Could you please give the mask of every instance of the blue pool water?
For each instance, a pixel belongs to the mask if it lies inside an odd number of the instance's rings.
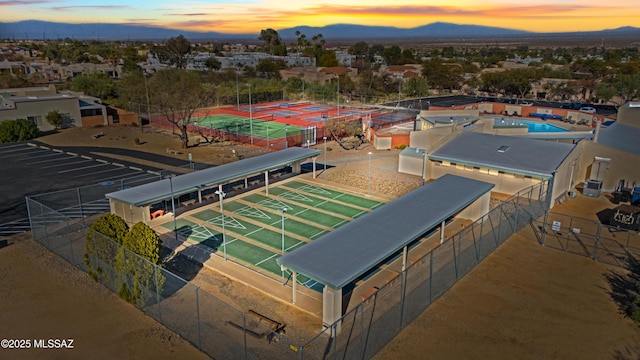
[[[520,123],[528,126],[528,132],[567,132],[568,130],[546,123],[534,122],[521,121]]]

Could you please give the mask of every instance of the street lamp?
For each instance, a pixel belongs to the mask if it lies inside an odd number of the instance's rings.
[[[225,193],[220,190],[216,190],[215,192],[219,197],[222,222],[222,233],[223,253],[223,257],[225,261],[227,260],[226,249],[225,227],[225,222],[223,204],[223,199],[226,195],[226,193]]]
[[[251,89],[252,85],[247,83],[246,85],[248,86],[249,90],[249,101],[250,109],[249,107],[250,113],[250,140],[252,155],[253,153],[253,139],[252,120],[252,108]]]
[[[371,192],[371,157],[372,153],[370,152],[368,152],[368,194],[372,193]]]
[[[289,148],[288,147],[287,131],[287,130],[286,126],[284,129],[285,137],[285,149]]]
[[[327,149],[326,145],[327,137],[325,136],[323,137],[324,143],[324,162],[323,179],[326,184],[326,178],[327,160]]]
[[[172,180],[175,175],[171,175],[167,176],[169,180],[170,184],[171,200],[171,204],[172,208],[173,218],[174,232],[176,241],[178,240],[176,218],[175,201],[173,189]]]
[[[151,124],[151,118],[150,111],[149,96],[147,82],[147,77],[146,70],[143,74],[145,85],[146,98],[148,114],[148,119],[150,126]],[[141,128],[142,130],[142,127]]]
[[[281,219],[282,237],[281,248],[283,257],[285,254],[285,226],[284,228],[285,220],[285,212],[289,209],[285,207],[280,210],[277,211],[281,212],[282,217]],[[282,272],[282,285],[283,287],[285,282],[284,275],[284,269],[283,267],[281,268]]]
[[[425,184],[426,176],[425,172],[426,166],[426,159],[427,155],[426,150],[422,152],[423,159],[422,174],[422,182],[423,186]]]
[[[240,102],[239,101],[239,88],[238,75],[237,68],[235,72],[236,82],[236,86],[237,104],[237,111],[240,111],[239,106]]]

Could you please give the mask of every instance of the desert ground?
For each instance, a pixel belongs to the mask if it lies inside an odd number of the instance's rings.
[[[379,353],[377,359],[453,358],[502,359],[518,358],[543,359],[635,359],[640,358],[640,328],[621,314],[611,297],[605,275],[624,270],[597,263],[591,259],[540,246],[530,229],[526,228],[510,239],[438,300]],[[2,332],[0,339],[74,338],[74,349],[22,350],[0,349],[0,358],[132,358],[139,359],[188,358],[208,358],[192,345],[141,312],[32,240],[29,233],[7,238],[7,245],[0,248],[0,284],[4,290],[0,297]],[[419,177],[394,173],[398,151],[377,151],[366,145],[359,150],[343,151],[335,142],[327,143],[327,163],[334,165],[326,174],[326,180],[337,186],[363,191],[367,189],[368,152],[372,151],[371,189],[392,199],[421,185]],[[251,306],[301,328],[307,324],[317,333],[316,319],[306,313],[293,310],[284,303],[274,302],[272,298],[209,269],[199,269],[195,275],[186,268],[179,268],[185,278],[193,275],[192,283],[242,309]],[[179,149],[179,140],[168,132],[148,131],[141,135],[136,127],[109,127],[102,129],[107,135],[94,141],[89,140],[96,129],[71,129],[37,139],[53,146],[94,146],[99,153],[99,147],[126,147],[166,155],[166,148]],[[562,212],[592,215],[606,204],[606,199],[586,203],[580,196],[553,209]],[[213,144],[189,149],[196,161],[228,156],[230,144]],[[144,145],[134,145],[134,137],[140,137]],[[184,151],[176,157],[187,157]],[[322,151],[323,143],[316,146]]]

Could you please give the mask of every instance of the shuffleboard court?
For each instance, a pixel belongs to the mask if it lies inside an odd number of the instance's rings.
[[[335,229],[349,222],[348,220],[321,212],[315,211],[311,208],[297,205],[292,202],[283,201],[269,197],[260,194],[254,193],[243,198],[243,200],[252,202],[258,205],[274,209],[281,209],[285,207],[288,209],[286,214],[305,220],[309,222],[318,224]],[[306,199],[298,199],[303,201]]]
[[[233,217],[230,213],[232,209],[227,206],[231,204],[225,204],[225,230],[230,233],[234,233],[261,244],[274,250],[280,252],[282,245],[282,236],[281,232],[273,231]],[[218,227],[222,226],[221,218],[220,214],[212,210],[207,210],[190,215],[196,218]],[[285,236],[285,252],[290,251],[302,245],[305,242],[289,237]],[[278,219],[276,226],[281,223]]]
[[[282,185],[303,192],[314,194],[318,196],[340,201],[350,205],[357,206],[371,210],[383,205],[385,203],[374,200],[368,199],[354,195],[325,188],[297,181],[291,181]]]
[[[183,218],[175,220],[178,234],[183,237],[190,240],[210,247],[215,250],[218,249],[222,241],[222,234],[212,229],[195,223]],[[174,225],[173,220],[160,225],[172,231]]]
[[[282,226],[281,220],[282,218],[280,214],[274,214],[262,211],[261,209],[235,201],[225,203],[225,211],[228,210],[232,211],[237,214],[250,218],[255,221],[270,226],[278,228]],[[287,218],[285,221],[285,233],[291,233],[312,240],[317,238],[327,233],[328,231],[317,227],[310,224]],[[286,242],[287,237],[285,234],[285,250],[288,248]],[[281,203],[280,210],[286,205],[282,204]]]
[[[355,219],[369,212],[360,208],[351,207],[347,204],[340,202],[336,202],[329,198],[322,198],[300,191],[296,191],[278,186],[269,190],[271,194],[297,202],[301,202],[308,203],[315,208],[327,211],[354,219]]]

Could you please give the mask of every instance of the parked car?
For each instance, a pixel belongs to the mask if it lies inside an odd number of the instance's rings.
[[[583,107],[583,104],[579,102],[573,102],[571,103],[566,103],[561,105],[561,108],[569,109],[578,110]]]
[[[519,105],[524,106],[533,106],[533,102],[531,101],[523,101],[519,103],[521,104]]]
[[[592,107],[582,107],[578,110],[581,112],[590,113],[590,114],[594,114],[596,113],[596,109]]]

